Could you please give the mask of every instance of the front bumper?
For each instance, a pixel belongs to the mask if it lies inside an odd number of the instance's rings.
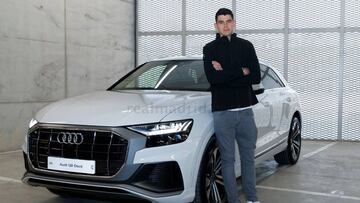
[[[35,173],[29,170],[30,167],[27,162],[27,157],[24,152],[25,167],[28,171],[23,175],[22,181],[27,184],[33,186],[38,186],[69,191],[82,194],[91,194],[95,196],[102,195],[100,196],[107,195],[113,199],[125,199],[146,200],[150,202],[169,203],[174,202],[172,203],[189,202],[185,199],[189,199],[189,195],[185,193],[183,187],[176,190],[166,188],[167,185],[174,184],[178,186],[184,182],[178,178],[173,179],[180,176],[174,175],[174,172],[164,173],[164,170],[169,169],[170,165],[174,166],[175,162],[169,162],[154,164],[145,164],[139,167],[138,169],[128,181],[117,181],[114,179],[104,181],[92,180],[88,178],[86,179],[76,179],[63,176],[59,174],[55,176]],[[158,166],[165,166],[162,171]],[[155,169],[152,172],[149,168]],[[152,177],[152,181],[148,179]],[[170,188],[174,188],[172,185]]]
[[[183,177],[179,166],[177,162],[173,160],[162,160],[157,162],[147,163],[136,163],[134,162],[136,152],[144,148],[145,144],[145,137],[131,131],[121,128],[122,129],[114,129],[121,134],[129,142],[126,160],[122,168],[116,175],[109,177],[103,177],[72,173],[55,171],[44,169],[35,168],[29,159],[29,155],[24,152],[24,157],[26,172],[23,177],[23,182],[33,186],[41,186],[49,188],[74,191],[79,193],[100,194],[110,194],[111,197],[129,199],[144,199],[153,202],[184,202],[184,186]]]
[[[144,199],[130,191],[139,190],[136,188],[130,188],[126,185],[118,184],[117,185],[106,183],[101,183],[85,181],[81,181],[64,179],[52,177],[47,177],[42,175],[38,175],[33,173],[28,172],[23,176],[22,181],[25,183],[32,186],[39,186],[46,187],[52,189],[58,189],[68,191],[74,191],[79,193],[92,194],[98,194],[96,193],[110,195],[112,196],[110,197],[117,198],[133,199],[140,200],[144,200]]]

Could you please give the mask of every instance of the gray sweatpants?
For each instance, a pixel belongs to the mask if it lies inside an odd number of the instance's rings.
[[[220,153],[222,164],[222,174],[225,186],[225,190],[228,198],[228,203],[240,203],[237,186],[234,168],[235,156],[235,145],[234,141],[236,140],[239,150],[241,160],[242,182],[243,189],[249,201],[257,201],[256,188],[255,190],[256,180],[254,154],[255,152],[257,136],[257,129],[254,120],[253,110],[251,108],[238,111],[217,111],[213,112],[214,124],[214,128]]]

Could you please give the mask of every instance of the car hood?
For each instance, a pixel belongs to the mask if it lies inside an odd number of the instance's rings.
[[[210,100],[210,94],[206,92],[180,91],[152,90],[131,90],[126,91],[103,91],[90,93],[62,100],[51,104],[42,109],[37,113],[35,118],[40,123],[63,124],[81,125],[102,126],[119,126],[158,122],[162,120],[167,115],[183,106],[190,104],[195,105],[206,105],[206,101]]]

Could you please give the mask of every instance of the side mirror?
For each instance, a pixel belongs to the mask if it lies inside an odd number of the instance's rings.
[[[252,85],[252,88],[255,94],[258,95],[264,93],[264,89],[265,91],[264,87],[261,82],[258,84],[256,84]]]

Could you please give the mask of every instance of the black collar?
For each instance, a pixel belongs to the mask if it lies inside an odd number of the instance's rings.
[[[228,38],[225,36],[220,37],[220,34],[218,33],[216,33],[216,40],[227,40],[228,42]],[[231,41],[238,35],[236,33],[232,33],[231,36]]]

